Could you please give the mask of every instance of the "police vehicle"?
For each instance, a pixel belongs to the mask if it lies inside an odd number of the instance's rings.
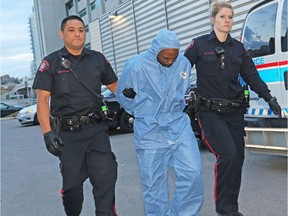
[[[264,100],[259,98],[256,94],[250,91],[250,107],[245,115],[245,120],[247,127],[245,128],[246,134],[246,147],[250,148],[255,151],[264,151],[273,154],[287,155],[288,131],[287,126],[288,104],[287,106],[288,94],[288,74],[287,59],[288,55],[287,50],[287,0],[266,0],[254,6],[248,13],[242,30],[241,41],[244,45],[247,51],[252,57],[260,76],[268,86],[271,91],[271,95],[276,97],[282,109],[282,119],[280,119],[272,113],[268,105]]]

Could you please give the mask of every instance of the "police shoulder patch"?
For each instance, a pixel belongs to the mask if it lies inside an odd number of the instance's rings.
[[[40,65],[38,70],[39,72],[43,72],[49,69],[49,64],[46,60],[42,60],[41,64]]]
[[[195,47],[194,46],[195,40],[193,39],[188,46],[188,49],[191,48]]]

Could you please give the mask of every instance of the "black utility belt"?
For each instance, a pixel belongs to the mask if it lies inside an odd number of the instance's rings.
[[[98,115],[97,115],[93,113],[95,115],[80,116],[62,117],[52,117],[51,119],[51,123],[52,129],[67,131],[79,131],[84,126],[91,125],[95,123],[100,122],[101,120]]]
[[[99,121],[100,120],[89,116],[73,116],[71,117],[62,117],[60,121],[61,125],[61,129],[65,131],[71,131],[80,130],[81,128],[81,126],[90,125],[94,123]]]
[[[229,111],[229,109],[234,108],[247,108],[249,107],[249,103],[242,103],[238,101],[237,101],[222,99],[215,98],[211,99],[207,99],[202,97],[200,100],[201,105],[211,110],[219,112],[224,113]]]

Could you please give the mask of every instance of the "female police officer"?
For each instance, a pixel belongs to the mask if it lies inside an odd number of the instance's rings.
[[[117,77],[114,72],[109,63],[101,53],[84,48],[85,40],[85,27],[81,18],[77,16],[70,16],[62,20],[60,36],[64,43],[64,48],[54,52],[43,59],[39,67],[33,86],[36,90],[37,96],[37,113],[46,146],[49,152],[58,157],[59,155],[61,172],[63,180],[62,197],[65,211],[68,216],[76,216],[80,215],[83,201],[83,182],[88,178],[92,184],[97,216],[115,216],[115,186],[117,175],[117,165],[114,154],[112,153],[109,138],[107,133],[108,127],[103,118],[99,118],[102,101],[100,95],[101,84],[106,85],[112,92],[116,92],[117,82]],[[49,114],[53,117],[52,121],[54,125],[50,125]],[[49,99],[51,95],[50,105],[51,111],[49,109]],[[89,90],[84,85],[88,86]]]
[[[275,97],[272,97],[267,86],[260,78],[251,58],[247,54],[242,44],[238,41],[232,38],[229,33],[232,27],[234,11],[231,5],[226,1],[216,1],[211,4],[211,20],[213,27],[213,31],[209,34],[201,36],[193,40],[185,52],[185,56],[188,58],[192,65],[196,64],[197,76],[197,89],[199,96],[200,107],[198,110],[198,118],[199,122],[205,142],[211,151],[216,157],[217,161],[215,167],[215,196],[216,212],[220,215],[242,216],[238,209],[238,198],[241,181],[241,173],[244,157],[244,117],[246,102],[242,100],[243,89],[238,80],[239,75],[250,85],[251,89],[267,102],[275,115],[280,115],[281,109],[277,102]]]

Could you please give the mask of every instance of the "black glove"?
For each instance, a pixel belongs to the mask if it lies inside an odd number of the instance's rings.
[[[122,92],[125,97],[132,99],[134,99],[136,95],[136,93],[133,88],[125,88]]]
[[[277,114],[280,119],[281,117],[281,108],[277,101],[276,97],[272,97],[269,101],[268,103],[270,108],[276,116]]]
[[[43,135],[47,150],[52,154],[57,157],[61,156],[62,153],[60,149],[63,144],[62,140],[61,139],[55,132],[51,131],[49,131]]]

